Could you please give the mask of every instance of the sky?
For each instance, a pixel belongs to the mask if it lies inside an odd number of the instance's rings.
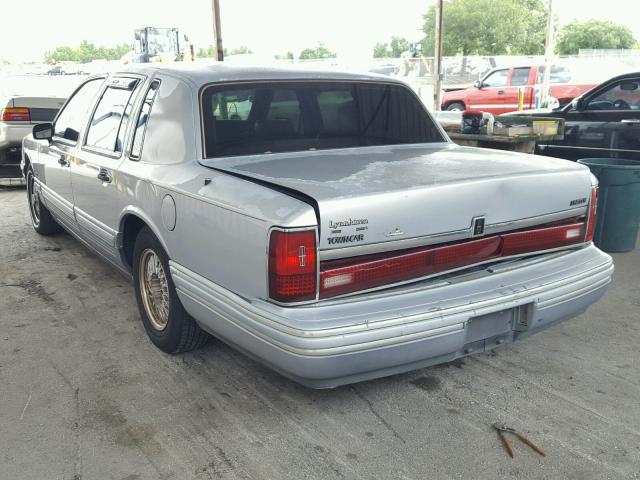
[[[245,45],[258,54],[270,55],[292,51],[297,55],[302,49],[323,42],[343,58],[370,57],[373,45],[379,41],[388,41],[392,35],[404,36],[413,42],[421,38],[422,16],[434,0],[220,0],[223,42],[226,47],[233,48]],[[77,46],[83,39],[106,46],[133,41],[133,30],[142,26],[179,27],[186,33],[196,48],[205,47],[212,43],[212,17],[211,0],[181,0],[174,2],[167,0],[0,0],[2,11],[2,26],[0,30],[0,60],[5,59],[15,63],[42,60],[44,52],[61,45]],[[555,10],[561,26],[575,19],[599,18],[611,20],[628,26],[640,40],[640,0],[554,0]]]

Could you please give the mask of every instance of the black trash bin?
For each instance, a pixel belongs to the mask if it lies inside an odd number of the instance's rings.
[[[640,223],[640,161],[614,158],[588,158],[577,161],[589,167],[592,172],[599,180],[599,188],[596,229],[594,235],[594,243],[603,250],[609,252],[627,252],[635,249]]]

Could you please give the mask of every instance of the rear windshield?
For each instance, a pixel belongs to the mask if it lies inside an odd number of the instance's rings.
[[[205,157],[211,157],[378,145],[442,142],[444,138],[414,93],[402,85],[378,83],[334,82],[272,82],[266,83],[207,87],[203,92],[202,99]]]

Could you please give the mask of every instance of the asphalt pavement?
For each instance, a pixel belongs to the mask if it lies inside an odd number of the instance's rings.
[[[331,390],[316,391],[297,385],[217,341],[193,353],[171,356],[161,352],[147,339],[137,311],[132,287],[127,280],[66,233],[42,238],[31,229],[24,189],[0,188],[0,480],[261,479],[333,479],[640,479],[640,250],[614,256],[617,269],[613,285],[605,297],[584,314],[519,343],[449,364]],[[491,425],[496,421],[517,429],[548,453],[544,459],[514,438],[515,460],[508,457]]]

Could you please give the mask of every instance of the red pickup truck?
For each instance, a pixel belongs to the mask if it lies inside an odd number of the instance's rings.
[[[524,96],[523,109],[529,109],[536,108],[536,86],[541,86],[544,73],[544,66],[526,66],[524,67],[502,68],[493,69],[471,87],[445,92],[441,106],[442,110],[457,111],[468,109],[484,111],[496,115],[518,110],[518,93],[520,88],[524,87]],[[582,84],[572,83],[571,75],[569,71],[563,67],[552,65],[550,75],[550,91],[552,96],[558,100],[560,106],[567,104],[574,98],[591,89],[596,84]]]

